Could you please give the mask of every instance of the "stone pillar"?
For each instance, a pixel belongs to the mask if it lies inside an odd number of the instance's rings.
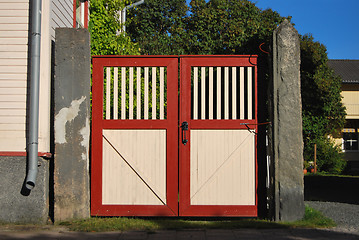
[[[54,90],[54,138],[55,143],[54,150],[54,221],[66,220],[89,217],[90,213],[89,159],[90,117],[90,60],[91,62],[89,32],[85,29],[59,28],[55,31],[56,36],[55,49],[55,67]]]
[[[274,164],[274,212],[276,221],[294,221],[300,219],[304,216],[304,191],[303,168],[303,150],[302,127],[302,116],[300,78],[300,42],[298,34],[293,25],[286,20],[274,31],[273,38],[273,89],[272,122],[273,126],[272,133],[272,141]]]

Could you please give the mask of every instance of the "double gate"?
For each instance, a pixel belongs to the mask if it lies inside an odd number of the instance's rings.
[[[256,56],[94,56],[93,60],[92,131],[91,200],[91,214],[98,216],[257,216],[257,180],[256,147],[257,113],[257,79]]]

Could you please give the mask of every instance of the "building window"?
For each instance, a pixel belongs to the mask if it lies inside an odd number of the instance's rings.
[[[344,129],[343,132],[343,150],[358,150],[358,133],[356,129]]]

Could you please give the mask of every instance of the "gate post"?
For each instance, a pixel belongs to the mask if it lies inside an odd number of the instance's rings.
[[[272,96],[273,100],[272,104],[271,114],[273,126],[272,131],[272,143],[274,162],[274,217],[276,221],[294,221],[300,219],[304,216],[304,191],[303,168],[303,150],[302,127],[302,112],[300,80],[300,43],[298,34],[295,28],[286,19],[274,32],[273,37],[273,89]]]
[[[54,175],[54,221],[89,217],[90,213],[89,161],[90,118],[90,91],[91,87],[90,76],[90,62],[91,64],[89,32],[85,29],[57,28],[55,32],[56,36],[55,59],[54,100]]]

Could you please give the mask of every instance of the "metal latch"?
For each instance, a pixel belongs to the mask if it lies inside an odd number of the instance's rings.
[[[185,146],[188,141],[187,137],[186,136],[186,131],[188,131],[188,122],[184,121],[181,125],[182,131],[182,142]]]

